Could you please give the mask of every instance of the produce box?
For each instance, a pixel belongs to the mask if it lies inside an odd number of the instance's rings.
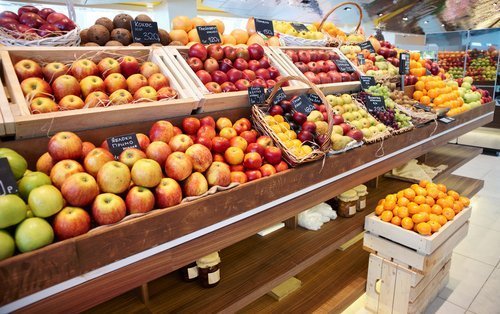
[[[304,50],[308,52],[313,51],[318,51],[322,50],[328,52],[335,52],[339,57],[350,65],[354,68],[353,76],[350,81],[339,82],[331,83],[325,83],[323,84],[319,83],[315,84],[326,94],[333,93],[339,93],[353,91],[358,91],[360,88],[359,75],[363,75],[355,65],[342,54],[337,48],[327,47],[271,47],[270,49],[272,50],[283,64],[288,64],[289,67],[294,70],[294,74],[302,77],[306,77],[303,72],[298,68],[286,53],[286,51],[292,51],[297,52],[301,50]]]
[[[240,91],[235,91],[223,93],[211,93],[205,86],[188,64],[186,60],[189,48],[184,47],[163,47],[170,64],[177,67],[177,71],[183,75],[185,81],[189,83],[197,97],[201,99],[198,109],[201,112],[211,112],[249,106],[248,93],[246,90]],[[270,49],[264,48],[264,55],[268,57],[270,64],[278,69],[282,77],[294,75],[288,67],[278,60]],[[298,95],[310,90],[308,86],[300,82],[291,82],[289,86],[283,88],[286,94]]]
[[[167,58],[161,48],[124,47],[116,48],[88,47],[54,48],[38,48],[35,56],[32,48],[19,48],[9,47],[0,52],[2,68],[2,83],[8,94],[9,101],[1,101],[0,107],[4,120],[4,126],[8,134],[15,135],[18,139],[23,138],[44,136],[60,131],[93,129],[91,128],[109,126],[138,121],[148,121],[163,118],[190,114],[197,106],[199,100],[190,90],[189,86],[183,82],[177,70],[163,61]],[[170,86],[176,90],[178,95],[177,99],[163,99],[159,101],[138,102],[104,107],[99,107],[34,114],[30,110],[30,104],[23,94],[20,83],[15,72],[14,65],[19,61],[25,59],[31,59],[43,65],[47,63],[57,61],[68,65],[77,59],[84,58],[90,59],[96,63],[106,57],[117,58],[128,55],[132,56],[141,61],[151,61],[158,65],[162,74],[169,78]],[[7,115],[10,110],[11,115]]]

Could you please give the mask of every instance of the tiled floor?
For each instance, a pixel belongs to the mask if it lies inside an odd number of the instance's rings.
[[[487,314],[500,313],[500,252],[500,157],[480,155],[453,173],[457,175],[466,176],[485,180],[485,186],[472,200],[473,212],[470,220],[471,224],[468,235],[454,250],[449,282],[427,309],[425,313],[432,313],[453,314],[457,313],[480,314]],[[366,295],[363,295],[344,312],[344,314],[352,314],[371,313],[364,309]]]

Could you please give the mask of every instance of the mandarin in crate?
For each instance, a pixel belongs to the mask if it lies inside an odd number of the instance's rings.
[[[425,221],[425,218],[423,214],[422,213],[419,213],[412,215],[412,221],[415,223],[413,224],[417,224]]]
[[[441,226],[445,225],[448,221],[448,219],[443,215],[438,215],[437,222],[438,220],[438,222]]]
[[[441,225],[436,221],[432,221],[432,220],[428,222],[428,223],[431,228],[431,232],[433,233],[439,231],[439,230],[441,227]]]
[[[385,211],[384,210],[380,216],[381,220],[388,222],[390,222],[392,220],[393,216],[393,212],[388,210]]]
[[[416,227],[418,233],[422,235],[431,235],[432,231],[432,229],[428,222],[422,222],[420,223],[418,223]]]
[[[449,190],[447,193],[448,195],[453,197],[454,199],[458,201],[460,196],[458,192],[457,194],[457,192],[453,190]]]
[[[437,186],[438,190],[439,190],[446,193],[447,191],[447,187],[443,184],[437,184]]]
[[[455,217],[455,213],[452,208],[448,207],[444,207],[446,208],[443,208],[443,216],[446,217],[447,220],[451,220]]]
[[[404,196],[411,201],[413,201],[413,199],[414,199],[416,195],[415,191],[410,188],[408,188],[403,191]]]
[[[414,224],[411,218],[410,217],[406,217],[401,220],[401,227],[408,230],[412,230],[414,226]]]
[[[397,216],[394,216],[391,220],[391,224],[393,224],[399,226],[401,225],[401,218]]]
[[[469,198],[462,196],[461,197],[460,195],[459,200],[464,206],[465,207],[469,206],[470,205],[470,201]]]
[[[434,198],[430,196],[426,196],[426,204],[430,205],[428,206],[432,206],[436,203],[435,202]]]
[[[398,208],[397,212],[398,216],[402,219],[402,218],[409,217],[409,211],[407,207],[402,206]]]
[[[441,215],[443,210],[441,206],[437,204],[436,204],[431,207],[431,213],[438,215]]]

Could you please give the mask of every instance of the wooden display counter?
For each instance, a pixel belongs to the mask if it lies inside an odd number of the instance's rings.
[[[166,209],[154,211],[147,215],[95,231],[73,239],[54,244],[33,252],[16,256],[0,262],[0,281],[10,289],[2,289],[0,297],[1,311],[11,311],[22,308],[27,311],[42,311],[56,308],[60,311],[82,311],[175,270],[199,257],[234,244],[277,222],[290,218],[313,205],[331,198],[349,188],[371,179],[456,137],[491,121],[493,113],[493,104],[488,104],[455,117],[456,121],[446,125],[441,123],[428,125],[388,139],[381,143],[366,145],[347,153],[326,158],[325,162],[314,162],[294,169],[189,203]],[[146,123],[137,123],[121,126],[78,132],[82,139],[98,143],[105,137],[133,132],[144,132],[150,127]],[[31,165],[35,158],[45,151],[48,138],[1,143],[3,147],[9,147],[28,157]],[[345,227],[347,233],[336,241],[341,242],[362,229],[362,219],[350,219]],[[251,294],[237,296],[243,300],[237,303],[233,309],[238,309],[253,301],[266,292],[261,289]],[[250,115],[249,108],[218,112],[215,116],[241,117]],[[329,250],[320,250],[310,262],[314,262],[327,255]],[[181,118],[171,119],[174,123],[180,122]],[[302,255],[298,251],[295,258],[300,259]],[[282,273],[283,279],[290,274]]]

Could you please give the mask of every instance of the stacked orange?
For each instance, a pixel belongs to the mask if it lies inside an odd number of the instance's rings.
[[[470,200],[466,197],[460,195],[456,191],[448,190],[445,185],[432,183],[424,180],[418,184],[414,184],[410,187],[400,191],[395,194],[389,194],[385,198],[380,200],[375,210],[376,215],[382,220],[393,224],[408,230],[412,230],[422,235],[430,235],[436,232],[457,214],[470,204]]]
[[[418,101],[423,104],[438,108],[460,108],[464,103],[458,91],[458,86],[455,85],[449,86],[438,76],[421,76],[415,86],[415,91],[413,94],[413,99]]]
[[[415,60],[416,56],[415,53],[411,53],[410,56],[410,74],[415,75],[413,76],[421,77],[425,75],[427,70],[424,65],[425,65],[425,60],[421,59],[424,62],[420,62],[420,54],[417,55],[419,59]]]

